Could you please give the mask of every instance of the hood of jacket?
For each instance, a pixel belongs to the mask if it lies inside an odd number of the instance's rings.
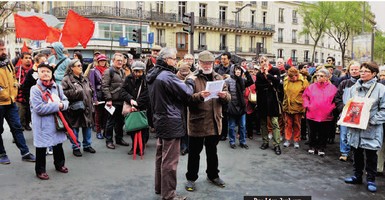
[[[64,47],[62,43],[60,42],[54,42],[53,44],[52,42],[52,47],[53,47],[56,53],[57,59],[57,61],[60,60],[65,57],[64,52],[63,54]]]

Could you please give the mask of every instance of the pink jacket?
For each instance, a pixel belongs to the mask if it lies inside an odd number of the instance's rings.
[[[333,121],[333,109],[335,108],[335,104],[333,102],[334,97],[337,92],[337,88],[329,82],[322,83],[316,82],[307,87],[302,96],[303,100],[303,105],[307,110],[306,117],[311,120],[319,122],[328,121]]]

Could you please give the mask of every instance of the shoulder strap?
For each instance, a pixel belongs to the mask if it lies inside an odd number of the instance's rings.
[[[55,68],[56,68],[61,64],[65,61],[63,60],[66,60],[66,57],[64,58],[57,63]]]
[[[377,83],[376,81],[374,84],[373,83],[369,90],[365,96],[367,98],[370,96],[375,87]]]

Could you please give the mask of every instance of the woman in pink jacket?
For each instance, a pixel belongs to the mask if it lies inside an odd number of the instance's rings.
[[[327,134],[332,127],[333,129],[333,109],[335,108],[335,104],[333,102],[334,97],[337,91],[337,89],[334,85],[330,83],[329,78],[331,74],[327,69],[321,69],[316,73],[317,81],[309,86],[303,93],[303,105],[307,110],[306,117],[307,117],[310,130],[310,134],[309,147],[308,153],[313,154],[318,153],[318,155],[323,156],[325,155],[325,151],[327,140]]]

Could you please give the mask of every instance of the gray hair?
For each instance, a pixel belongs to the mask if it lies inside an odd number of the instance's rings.
[[[112,58],[113,62],[114,61],[116,57],[124,57],[122,53],[115,53]]]
[[[72,74],[73,73],[72,68],[73,66],[74,68],[75,63],[80,62],[80,60],[78,59],[74,59],[70,61],[66,69],[65,74]]]
[[[328,69],[324,68],[322,68],[317,72],[319,73],[323,73],[324,74],[328,77],[330,77],[330,73]]]
[[[165,48],[162,48],[158,56],[158,59],[163,59],[163,60],[167,58],[169,58],[177,54],[177,52],[176,48],[167,47],[163,47]]]

